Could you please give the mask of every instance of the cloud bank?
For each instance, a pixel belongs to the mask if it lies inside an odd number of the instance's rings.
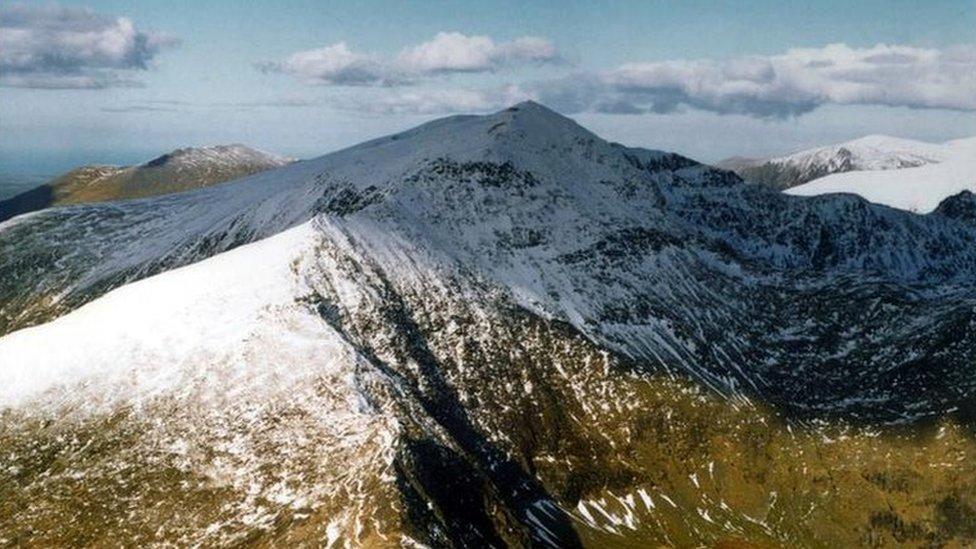
[[[625,63],[609,70],[577,71],[555,79],[479,88],[397,90],[398,85],[416,84],[423,77],[446,73],[492,72],[500,67],[528,63],[555,63],[561,58],[551,43],[539,38],[526,38],[499,44],[485,37],[469,36],[458,33],[440,33],[432,41],[404,49],[391,61],[350,52],[344,43],[294,55],[275,69],[327,84],[385,86],[390,88],[376,98],[357,97],[344,101],[343,107],[359,104],[362,111],[434,114],[491,110],[504,107],[507,101],[532,98],[565,113],[597,112],[618,114],[669,113],[686,110],[751,116],[762,119],[781,119],[803,115],[825,105],[859,105],[976,111],[976,45],[966,44],[941,49],[882,44],[861,48],[836,43],[818,48],[796,48],[780,54],[719,59],[677,60]]]
[[[556,63],[560,58],[554,45],[540,37],[522,37],[510,42],[496,43],[488,36],[467,36],[458,32],[442,32],[437,34],[433,40],[405,49],[399,53],[394,64],[397,68],[411,74],[430,74],[460,72],[486,72],[495,70],[503,66],[527,63]]]
[[[509,85],[486,89],[460,88],[441,88],[431,89],[409,88],[388,91],[378,95],[359,95],[342,98],[334,104],[341,109],[380,115],[396,114],[429,115],[494,111],[529,98],[525,91],[514,85]]]
[[[307,81],[330,85],[362,86],[385,85],[392,85],[403,82],[403,78],[394,71],[378,57],[354,52],[350,50],[344,41],[321,48],[297,52],[279,62],[264,62],[257,65],[259,69],[265,72],[280,72],[297,76]]]
[[[522,37],[510,42],[497,43],[487,36],[470,36],[457,32],[440,32],[430,41],[405,48],[390,60],[374,54],[353,52],[344,41],[317,49],[296,52],[283,60],[259,63],[256,67],[265,72],[279,72],[293,75],[310,82],[339,86],[394,86],[412,84],[422,79],[442,74],[491,72],[511,65],[561,63],[561,58],[553,45],[545,39],[536,37]]]
[[[785,117],[803,114],[825,104],[894,106],[898,107],[951,109],[965,111],[976,110],[976,47],[969,45],[952,47],[944,50],[881,44],[868,48],[854,48],[844,44],[832,44],[822,48],[791,49],[781,55],[737,57],[725,60],[681,60],[645,63],[627,63],[598,76],[599,85],[589,99],[589,108],[611,112],[671,112],[683,106],[724,114],[743,114],[761,117]]]
[[[132,77],[135,72],[147,69],[153,59],[163,48],[175,45],[178,40],[163,34],[139,31],[128,18],[103,16],[87,9],[56,6],[30,6],[23,4],[13,4],[0,9],[0,85],[33,88],[98,88],[139,85]]]

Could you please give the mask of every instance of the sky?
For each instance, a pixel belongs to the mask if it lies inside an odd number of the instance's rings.
[[[523,99],[535,99],[573,118],[605,138],[635,146],[676,151],[707,162],[731,156],[768,156],[877,133],[937,142],[976,134],[976,0],[855,2],[537,1],[247,1],[101,0],[17,3],[0,0],[0,173],[56,173],[84,163],[138,163],[178,147],[239,142],[274,152],[306,159],[457,112],[491,112]]]

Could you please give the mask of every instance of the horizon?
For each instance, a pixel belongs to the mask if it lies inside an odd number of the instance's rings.
[[[25,159],[5,156],[0,150],[0,175],[26,178],[33,183],[39,177],[56,177],[72,170],[86,166],[100,166],[128,167],[141,165],[182,149],[196,149],[240,145],[259,151],[293,158],[297,160],[308,160],[334,153],[376,139],[405,132],[428,123],[462,113],[454,113],[432,118],[386,134],[368,137],[363,140],[310,156],[294,156],[240,142],[204,143],[178,146],[172,149],[162,151],[146,150],[113,150],[93,151],[83,150],[47,153],[36,151],[40,156]],[[892,138],[918,141],[923,143],[942,144],[976,135],[966,135],[941,141],[928,141],[887,134],[874,133],[858,136],[842,142],[819,143],[806,147],[790,149],[773,155],[759,156],[732,155],[714,159],[694,158],[677,150],[665,149],[649,149],[678,153],[704,163],[718,164],[724,161],[745,160],[763,160],[786,156],[812,149],[870,138]],[[576,117],[561,113],[534,99],[527,99],[513,103],[499,111],[472,114],[476,116],[489,116],[526,102],[536,103],[589,129]],[[648,148],[624,143],[631,147]],[[600,138],[605,137],[594,131]]]
[[[436,6],[379,2],[324,7],[304,1],[242,7],[225,1],[198,6],[177,3],[98,0],[39,4],[11,3],[0,8],[3,47],[0,52],[0,164],[4,173],[58,173],[85,163],[133,164],[177,148],[238,142],[281,155],[311,158],[453,114],[493,112],[524,99],[538,100],[607,139],[631,146],[676,152],[707,163],[731,157],[768,157],[875,134],[939,143],[976,134],[976,51],[972,30],[976,25],[976,4],[969,2],[869,2],[845,9],[836,1],[812,6],[758,2],[734,8],[717,4],[624,3],[601,7],[582,3],[440,3]]]

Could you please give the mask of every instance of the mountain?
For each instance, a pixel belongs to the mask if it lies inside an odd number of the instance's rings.
[[[859,195],[873,202],[913,212],[926,213],[933,211],[948,197],[967,190],[976,191],[976,137],[952,141],[940,146],[938,151],[941,161],[935,163],[884,171],[838,173],[826,176],[787,190],[791,194],[809,196],[831,193],[850,193]]]
[[[890,170],[921,166],[941,162],[945,156],[941,146],[923,142],[880,135],[872,135],[838,144],[801,151],[785,156],[765,160],[736,157],[719,162],[716,166],[734,171],[747,180],[763,184],[778,189],[788,189],[831,174],[859,171]]]
[[[809,198],[786,195],[676,154],[614,145],[531,101],[488,116],[457,116],[220,186],[156,198],[46,210],[0,224],[0,475],[0,539],[15,545],[175,544],[182,545],[559,546],[741,546],[968,545],[976,541],[976,443],[973,439],[976,343],[976,227],[968,221],[972,195],[958,195],[933,215],[914,215],[843,194]]]
[[[125,167],[94,165],[77,168],[47,183],[0,202],[0,221],[25,213],[55,206],[139,198],[175,193],[219,183],[288,164],[294,160],[235,144],[196,148],[179,149],[137,166]]]

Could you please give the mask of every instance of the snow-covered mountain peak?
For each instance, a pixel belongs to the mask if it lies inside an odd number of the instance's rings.
[[[191,167],[205,165],[211,165],[215,167],[247,165],[283,166],[294,161],[294,159],[258,150],[238,143],[233,144],[180,148],[149,161],[139,166],[140,168],[170,166],[184,166]]]
[[[579,125],[575,121],[533,101],[526,101],[497,112],[480,116],[461,115],[449,117],[431,122],[385,139],[398,141],[409,138],[415,142],[427,141],[449,147],[450,145],[439,140],[447,133],[451,134],[459,145],[451,148],[457,149],[477,144],[482,144],[491,147],[492,143],[514,141],[544,143],[567,142],[578,139],[598,139],[593,133]]]
[[[786,155],[763,160],[728,159],[719,163],[718,166],[733,170],[747,180],[767,185],[779,189],[788,189],[828,175],[848,172],[901,169],[939,163],[947,158],[945,145],[935,144],[878,134],[874,134],[845,142],[803,150]]]
[[[770,160],[772,164],[788,165],[807,172],[819,170],[834,173],[845,171],[897,169],[922,165],[941,161],[943,157],[940,145],[882,135],[870,135],[861,138],[833,145],[802,151]]]
[[[584,138],[595,137],[595,134],[584,128],[571,119],[551,109],[533,101],[524,101],[490,116],[495,119],[509,122],[512,127],[533,135],[538,138],[546,138],[553,139],[557,137]]]
[[[850,193],[857,194],[873,202],[920,213],[927,213],[936,208],[943,200],[964,190],[976,190],[976,137],[955,140],[939,145],[899,140],[901,148],[896,148],[897,143],[889,143],[887,149],[871,158],[878,164],[891,167],[862,168],[858,171],[828,174],[787,190],[791,194],[810,196],[831,193]],[[868,158],[869,147],[862,147],[861,158]],[[925,159],[939,159],[926,163]],[[883,164],[886,159],[892,163]]]
[[[405,267],[425,260],[447,270],[461,265],[532,313],[567,322],[618,351],[647,358],[660,350],[648,351],[641,337],[656,337],[657,316],[674,304],[673,284],[697,272],[703,286],[689,290],[696,295],[725,291],[727,275],[737,279],[728,286],[752,288],[755,280],[781,275],[785,281],[814,274],[815,283],[865,273],[897,283],[967,281],[975,269],[969,246],[972,229],[950,220],[925,219],[869,205],[854,197],[808,200],[745,184],[734,175],[671,153],[629,148],[604,141],[567,118],[532,102],[484,116],[457,116],[431,122],[411,130],[224,185],[154,200],[97,208],[64,210],[34,217],[24,224],[0,226],[0,243],[17,242],[16,251],[0,259],[0,267],[28,275],[0,280],[0,296],[28,295],[25,302],[11,300],[0,313],[5,326],[28,326],[36,317],[70,309],[104,292],[107,286],[191,263],[317,218],[353,240],[357,249],[410,283],[427,276]],[[718,385],[730,374],[725,360],[696,359],[682,363],[696,375]],[[39,258],[59,257],[58,271],[39,282],[34,278]],[[34,303],[31,292],[58,296],[58,301]],[[733,374],[752,384],[751,375]]]
[[[400,133],[370,141],[307,161],[305,167],[360,189],[385,186],[392,181],[448,159],[452,164],[474,166],[481,162],[508,166],[553,180],[578,180],[585,173],[588,180],[600,180],[611,167],[599,163],[612,160],[622,162],[640,170],[646,170],[653,164],[664,161],[670,166],[691,166],[697,163],[674,154],[640,149],[631,149],[605,141],[568,118],[534,102],[523,102],[493,114],[453,116],[433,121]]]

